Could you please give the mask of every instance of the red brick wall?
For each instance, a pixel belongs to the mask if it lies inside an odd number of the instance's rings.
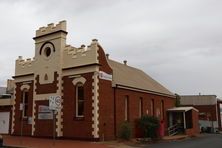
[[[39,121],[38,117],[39,109],[38,111],[39,105],[42,105],[49,106],[49,101],[47,100],[42,100],[40,101],[35,101],[36,104],[35,109],[36,110],[35,115],[35,129],[34,136],[43,137],[52,137],[53,135],[53,124],[54,124],[52,119],[45,120],[41,120],[41,118]]]
[[[216,105],[185,105],[188,106],[192,106],[198,110],[199,110],[199,113],[205,113],[205,115],[203,116],[199,116],[200,120],[208,120],[206,115],[209,114],[211,115],[209,116],[208,116],[210,121],[215,121],[217,120]]]
[[[106,140],[112,140],[115,138],[114,133],[114,104],[113,91],[111,83],[111,81],[103,80],[100,79],[99,82],[99,134],[102,141],[102,137],[103,138]]]
[[[114,94],[111,81],[107,80],[100,79],[99,82],[99,131],[100,139],[101,141],[104,137],[104,140],[112,140],[115,138],[114,133]],[[98,50],[99,56],[99,62],[101,66],[100,66],[99,70],[107,73],[108,74],[112,74],[112,70],[108,64],[106,58],[104,51],[100,45],[99,47],[99,52]]]
[[[15,117],[14,123],[15,121],[14,129],[14,133],[12,134],[16,135],[20,135],[21,131],[21,123],[22,115],[22,111],[18,110],[20,109],[20,104],[22,101],[22,91],[20,90],[20,86],[21,87],[23,83],[22,82],[20,83],[16,83],[16,92],[15,97],[16,95],[15,106],[15,113],[14,117]],[[28,115],[26,116],[31,117],[32,117],[33,97],[33,81],[29,84],[30,86],[30,88],[28,92]],[[23,119],[23,135],[27,135],[27,136],[31,135],[31,129],[32,125],[30,124],[28,124],[28,119],[26,118],[27,119]]]
[[[52,83],[46,84],[40,84],[39,79],[39,75],[37,75],[35,79],[36,81],[36,85],[35,83],[36,87],[36,91],[35,89],[36,94],[45,94],[52,93],[56,93],[57,89],[58,89],[57,85],[58,81],[57,79],[59,75],[58,74],[57,72],[54,72],[54,81]]]
[[[198,112],[194,110],[192,110],[192,119],[193,127],[189,129],[185,129],[187,130],[185,131],[188,136],[195,136],[199,134],[200,133],[199,120],[199,112]]]
[[[72,82],[73,78],[69,78],[68,76],[63,77],[63,100],[64,98],[62,113],[63,111],[63,133],[64,137],[70,138],[83,139],[91,139],[93,138],[92,133],[92,97],[93,95],[92,90],[92,86],[93,78],[92,80],[93,73],[88,73],[80,75],[86,79],[86,81],[84,85],[84,96],[85,100],[84,113],[84,118],[76,118],[76,107],[75,103],[76,93],[75,91],[76,89]]]
[[[113,74],[111,73],[113,72],[106,59],[106,56],[104,51],[100,45],[99,47],[99,52],[98,50],[99,58],[99,64],[101,64],[100,69],[99,67],[100,70],[105,72],[109,74]]]
[[[193,125],[194,131],[195,133],[193,134],[199,134],[200,132],[199,119],[199,112],[198,112],[194,110],[192,110],[192,115],[193,119],[192,117],[193,121]]]
[[[125,89],[116,89],[116,126],[118,132],[119,125],[124,121],[124,100],[126,95],[130,96],[129,97],[129,120],[130,122],[133,126],[133,138],[135,135],[135,120],[139,118],[139,100],[141,96],[143,99],[143,114],[146,114],[148,109],[148,115],[151,115],[151,101],[153,98],[154,102],[154,114],[156,117],[156,112],[158,107],[160,111],[161,102],[163,99],[164,103],[164,120],[165,128],[167,128],[168,120],[166,114],[166,110],[170,108],[174,107],[175,101],[175,99],[167,97],[156,95],[139,92],[127,90]]]
[[[218,102],[217,105],[218,119],[218,124],[220,131],[222,129],[221,124],[221,119],[220,106],[220,102]]]

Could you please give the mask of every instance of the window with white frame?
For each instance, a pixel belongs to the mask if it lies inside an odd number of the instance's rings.
[[[22,111],[22,116],[23,118],[27,118],[28,114],[28,91],[24,90],[22,93],[22,108],[23,106]]]
[[[77,83],[76,86],[76,117],[84,117],[84,88],[82,83]]]

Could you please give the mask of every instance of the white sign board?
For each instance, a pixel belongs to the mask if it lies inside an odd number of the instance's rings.
[[[99,71],[99,78],[105,80],[112,81],[112,75],[110,74],[108,74],[102,71]]]
[[[38,113],[38,119],[41,120],[49,120],[53,119],[53,113],[49,113],[51,112],[47,113]]]
[[[20,103],[19,110],[22,111],[23,111],[24,107],[23,103]]]
[[[41,105],[39,105],[38,108],[38,119],[41,120],[53,119],[53,114],[52,110],[49,109],[49,106]]]
[[[49,108],[50,110],[54,110],[59,111],[61,108],[61,96],[50,96],[49,99]]]
[[[38,112],[45,113],[52,112],[49,108],[49,106],[43,105],[39,105],[38,108]]]
[[[28,124],[32,124],[32,117],[28,117]]]

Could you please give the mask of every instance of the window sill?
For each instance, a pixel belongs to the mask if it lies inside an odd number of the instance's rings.
[[[74,117],[74,120],[77,121],[81,121],[85,120],[85,117],[83,116],[81,117]]]
[[[22,117],[22,121],[28,121],[28,117]]]

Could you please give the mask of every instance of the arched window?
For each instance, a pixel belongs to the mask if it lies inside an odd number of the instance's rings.
[[[25,89],[22,93],[22,101],[21,99],[22,103],[21,101],[22,105],[22,116],[23,118],[27,118],[28,114],[28,91],[26,90]]]
[[[84,88],[82,83],[77,83],[76,86],[76,117],[84,117]]]

